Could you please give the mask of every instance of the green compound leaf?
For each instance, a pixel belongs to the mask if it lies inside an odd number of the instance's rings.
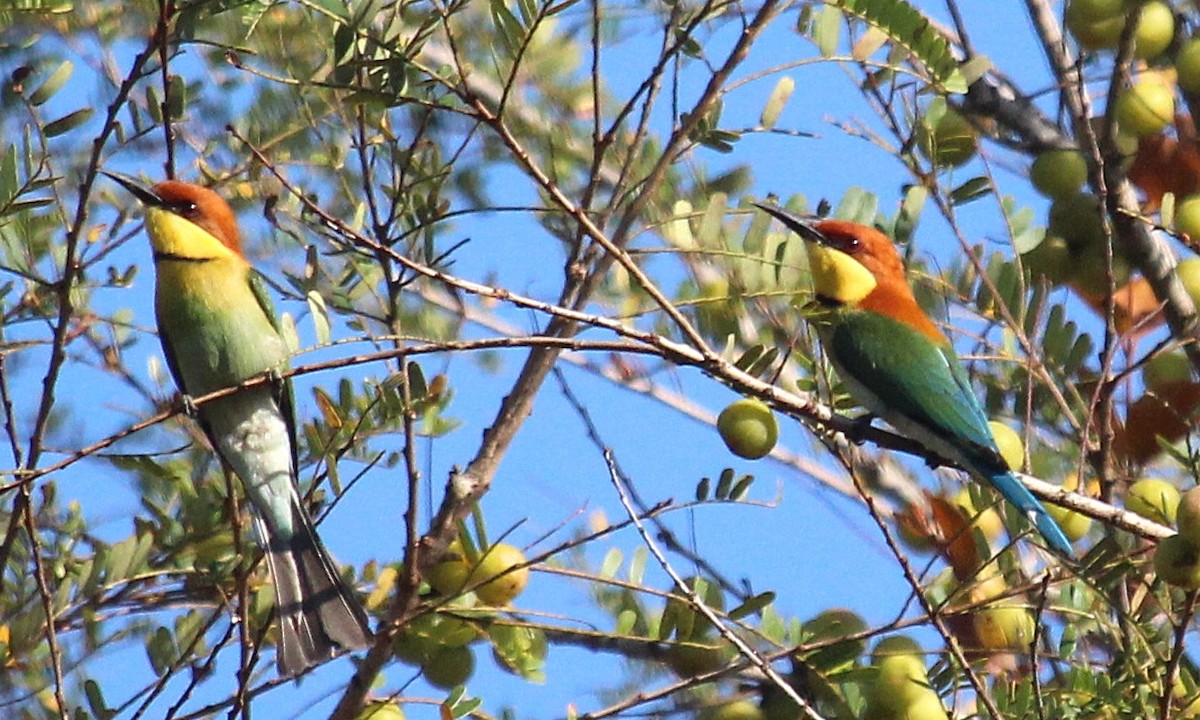
[[[964,93],[967,88],[967,83],[952,52],[948,39],[934,27],[921,12],[904,0],[835,0],[834,5],[846,13],[859,18],[887,34],[893,43],[905,49],[927,69],[932,84],[946,93]]]

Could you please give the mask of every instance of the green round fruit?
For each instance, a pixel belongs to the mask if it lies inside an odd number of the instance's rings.
[[[1176,714],[1172,716],[1180,720],[1195,720],[1200,717],[1200,695],[1193,695],[1189,696],[1188,690],[1180,685],[1176,685],[1176,690],[1172,693],[1177,699],[1176,707],[1178,707]]]
[[[1153,59],[1167,49],[1174,37],[1175,25],[1175,16],[1170,6],[1160,0],[1153,0],[1142,5],[1141,13],[1135,33],[1134,56],[1139,59]]]
[[[1200,589],[1200,553],[1179,534],[1160,540],[1154,552],[1153,565],[1159,578],[1170,585],[1190,590]]]
[[[1182,495],[1176,509],[1175,523],[1180,535],[1200,548],[1200,487],[1193,487]]]
[[[923,650],[920,644],[914,639],[906,635],[898,634],[881,638],[873,649],[871,655],[871,663],[876,666],[881,662],[889,657],[899,655],[914,655],[918,657],[923,657]]]
[[[430,637],[436,640],[438,645],[447,646],[461,646],[469,644],[486,635],[478,626],[465,618],[449,613],[436,613],[435,622],[429,632]]]
[[[437,688],[447,690],[465,684],[473,674],[475,666],[474,654],[468,645],[467,646],[442,647],[432,653],[422,666],[422,673],[428,683]]]
[[[1175,525],[1177,512],[1181,500],[1181,496],[1176,486],[1165,480],[1154,478],[1146,478],[1137,481],[1130,486],[1125,496],[1124,503],[1127,510],[1145,518],[1164,525],[1171,526]]]
[[[1194,302],[1200,304],[1200,257],[1190,257],[1179,262],[1176,267],[1176,272],[1179,279]]]
[[[1091,50],[1106,49],[1116,47],[1125,24],[1126,9],[1124,0],[1070,0],[1065,13],[1065,25],[1081,46]]]
[[[872,665],[876,670],[867,691],[870,704],[886,711],[899,712],[918,699],[921,693],[928,691],[928,676],[920,646],[913,640],[905,636],[891,636],[880,641],[872,653]]]
[[[972,620],[977,639],[982,648],[992,651],[1028,651],[1034,638],[1036,626],[1033,616],[1028,608],[1018,604],[1002,601],[976,611],[972,616]]]
[[[918,125],[916,134],[917,146],[923,156],[932,161],[935,166],[943,168],[954,168],[966,163],[975,155],[978,141],[976,130],[966,118],[952,108],[948,108],[931,128],[924,120]]]
[[[1122,0],[1071,0],[1066,12],[1066,26],[1082,47],[1092,50],[1099,50],[1116,48],[1125,25],[1130,4]],[[1175,21],[1173,12],[1168,4],[1160,0],[1144,3],[1135,31],[1134,46],[1134,56],[1139,59],[1150,59],[1158,56],[1168,47],[1173,38]]]
[[[804,658],[804,662],[815,671],[824,675],[846,668],[858,660],[867,647],[865,639],[846,639],[868,629],[866,621],[854,612],[847,609],[835,608],[822,612],[804,623],[805,634],[814,641],[820,640],[841,639],[837,643],[826,646],[807,654]]]
[[[987,507],[981,511],[976,508],[968,489],[964,488],[955,496],[953,503],[961,508],[971,526],[979,529],[988,541],[996,541],[1001,537],[1004,531],[1004,523],[998,512],[992,507]]]
[[[1186,197],[1177,204],[1175,211],[1175,228],[1178,233],[1183,234],[1194,240],[1200,240],[1200,194],[1194,194]]]
[[[708,707],[700,711],[697,715],[697,720],[763,720],[764,714],[762,710],[751,701],[742,699],[724,703],[720,705]]]
[[[717,427],[722,439],[731,452],[746,459],[759,459],[770,453],[778,440],[778,424],[770,408],[764,403],[756,399],[743,398],[727,406],[718,416]]]
[[[470,565],[462,553],[461,545],[456,541],[449,546],[444,559],[430,568],[426,574],[425,579],[438,594],[444,596],[455,596],[462,592],[470,573]]]
[[[996,598],[1008,590],[1009,586],[1003,575],[995,563],[988,563],[974,577],[964,582],[967,598],[973,603],[981,603]]]
[[[1046,235],[1038,245],[1021,255],[1022,265],[1032,280],[1038,281],[1043,277],[1054,287],[1071,280],[1075,271],[1075,260],[1067,241],[1059,235]]]
[[[405,720],[405,714],[398,704],[390,702],[373,702],[367,704],[359,714],[355,716],[355,720]]]
[[[1064,238],[1073,252],[1080,253],[1095,247],[1101,247],[1105,240],[1102,216],[1103,208],[1099,198],[1092,193],[1082,192],[1071,196],[1054,201],[1050,207],[1047,231],[1048,235]]]
[[[688,678],[724,668],[737,652],[727,641],[722,640],[718,642],[706,643],[691,642],[675,644],[668,648],[665,659],[668,666],[681,678]]]
[[[1020,471],[1024,464],[1024,446],[1021,436],[1008,425],[997,421],[989,421],[988,425],[1002,457],[1011,469]]]
[[[406,628],[397,634],[392,643],[393,654],[396,658],[409,665],[420,666],[426,662],[430,653],[438,647],[427,635],[411,632]]]
[[[948,715],[940,698],[935,691],[929,689],[906,707],[901,715],[897,715],[897,720],[948,720]]]
[[[1055,521],[1066,536],[1072,543],[1086,536],[1089,532],[1093,524],[1093,519],[1087,515],[1048,503],[1045,506],[1048,513]]]
[[[1170,384],[1187,381],[1191,378],[1191,363],[1186,354],[1181,350],[1173,350],[1155,355],[1142,368],[1142,380],[1149,391],[1164,391]]]
[[[1081,252],[1077,258],[1076,272],[1072,282],[1080,289],[1097,296],[1106,296],[1110,290],[1108,277],[1109,265],[1104,248],[1100,246]],[[1114,287],[1119,289],[1129,283],[1133,270],[1128,258],[1114,247],[1111,265]]]
[[[1176,57],[1175,66],[1177,73],[1177,81],[1179,86],[1186,95],[1200,95],[1200,39],[1191,39],[1183,45]]]
[[[1076,149],[1053,149],[1041,153],[1033,162],[1030,172],[1030,178],[1035,188],[1044,195],[1052,199],[1067,198],[1079,193],[1087,179],[1087,163],[1082,154]]]
[[[529,567],[521,567],[510,572],[511,568],[523,565],[528,561],[520,549],[505,543],[496,543],[486,550],[469,576],[468,583],[484,583],[475,587],[475,594],[481,601],[490,605],[505,606],[521,594],[527,585],[529,577]],[[485,582],[489,578],[496,578]]]
[[[1172,88],[1160,82],[1152,81],[1143,81],[1135,84],[1119,96],[1116,102],[1115,114],[1121,129],[1140,138],[1160,133],[1174,120],[1175,106],[1175,96]]]

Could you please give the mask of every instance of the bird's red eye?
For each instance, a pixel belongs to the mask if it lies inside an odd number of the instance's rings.
[[[826,232],[825,235],[827,245],[843,252],[848,253],[853,253],[860,249],[862,245],[861,239],[855,234],[837,232],[833,233]]]
[[[171,209],[176,213],[185,218],[194,218],[198,213],[198,208],[195,202],[185,200],[171,204]]]

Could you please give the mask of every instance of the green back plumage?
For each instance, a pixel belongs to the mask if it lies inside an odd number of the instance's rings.
[[[936,344],[924,335],[897,321],[874,312],[842,308],[825,328],[826,348],[841,369],[853,369],[853,379],[880,400],[881,407],[869,409],[897,425],[895,414],[921,425],[988,465],[1005,467],[988,427],[988,421],[974,394],[967,376],[952,346]]]
[[[294,472],[299,472],[299,462],[296,429],[294,388],[290,376],[273,385],[275,400],[280,409],[289,430],[291,443],[293,467]],[[282,326],[266,288],[261,274],[251,267],[248,277],[248,281],[259,307],[266,316],[275,333],[283,340]],[[279,368],[284,369],[290,364],[285,360]]]

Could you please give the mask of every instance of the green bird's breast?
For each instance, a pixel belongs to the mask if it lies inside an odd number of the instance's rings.
[[[181,260],[167,258],[157,262],[156,313],[160,335],[171,368],[183,390],[190,395],[202,395],[234,384],[282,364],[287,358],[286,347],[251,286],[248,265],[239,259]]]

